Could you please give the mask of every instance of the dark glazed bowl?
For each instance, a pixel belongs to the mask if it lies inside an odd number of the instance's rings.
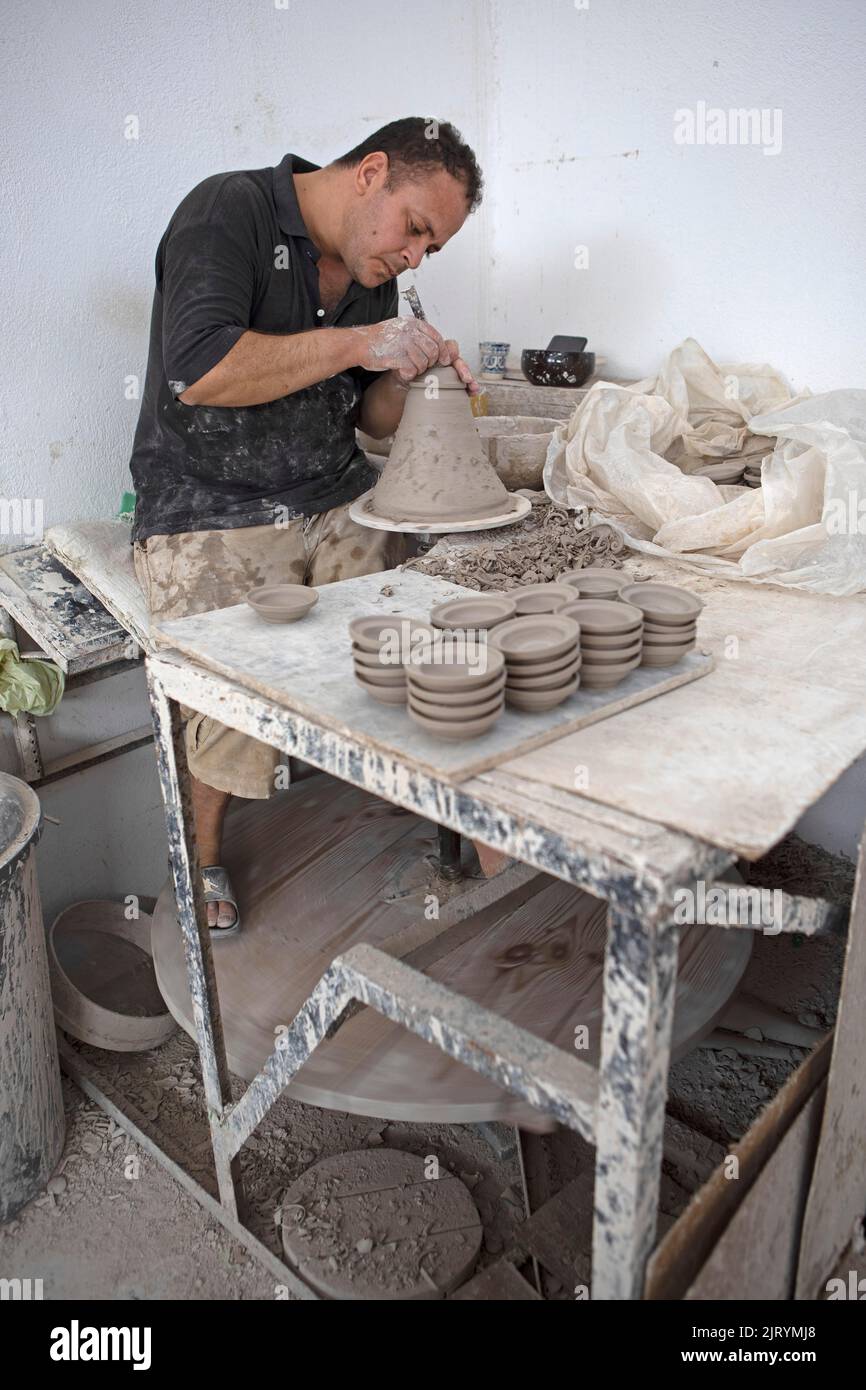
[[[595,354],[589,351],[564,353],[540,349],[524,349],[521,355],[521,367],[524,374],[531,383],[542,386],[581,387],[595,371]]]

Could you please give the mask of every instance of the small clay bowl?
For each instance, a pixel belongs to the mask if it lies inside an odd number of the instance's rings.
[[[635,606],[642,612],[645,618],[655,622],[684,622],[696,620],[704,605],[702,601],[689,591],[675,586],[650,581],[626,585],[621,591],[621,601]]]
[[[486,685],[455,691],[434,691],[409,683],[412,697],[422,701],[434,703],[439,710],[449,707],[460,708],[488,701],[504,689],[506,678],[504,669]]]
[[[649,667],[674,665],[688,653],[696,645],[692,642],[682,646],[674,647],[655,647],[645,649],[641,659],[642,665]]]
[[[642,641],[640,640],[626,647],[614,650],[596,651],[587,650],[584,654],[584,661],[587,669],[616,664],[629,661],[640,653],[642,649]]]
[[[440,634],[426,621],[400,614],[382,614],[360,617],[351,620],[348,627],[353,643],[364,651],[374,654],[378,652],[381,646],[391,641],[391,636],[396,630],[402,644],[404,632],[403,623],[409,623],[408,638],[410,644],[425,639],[431,643],[437,640]]]
[[[577,675],[581,668],[582,662],[580,656],[563,669],[546,675],[517,678],[509,677],[505,687],[506,692],[516,691],[525,692],[536,690],[551,690],[569,682]]]
[[[499,650],[507,660],[510,669],[514,663],[548,661],[579,647],[580,628],[577,623],[556,613],[516,618],[499,626],[490,634],[490,645]]]
[[[376,671],[366,667],[360,667],[355,665],[355,676],[371,685],[379,687],[397,687],[404,688],[406,684],[405,668],[400,667]]]
[[[444,720],[428,718],[409,707],[410,718],[420,727],[431,734],[449,741],[463,741],[476,738],[490,730],[501,716],[502,708],[498,707],[493,713],[482,718],[459,723],[450,723]]]
[[[672,622],[666,622],[647,620],[644,624],[644,631],[653,634],[670,636],[672,640],[679,637],[679,635],[690,631],[696,631],[697,619],[687,619],[682,621]]]
[[[564,653],[548,661],[518,662],[508,661],[508,678],[533,678],[561,671],[581,658],[581,650],[579,646],[577,648],[571,647]]]
[[[548,690],[530,691],[510,690],[506,686],[506,702],[514,708],[529,712],[540,712],[554,708],[575,693],[580,683],[579,675],[566,685]]]
[[[567,616],[579,622],[582,635],[611,635],[623,633],[642,624],[644,615],[640,609],[620,600],[580,599],[568,605]]]
[[[492,643],[488,643],[483,650],[484,661],[478,665],[461,662],[438,661],[434,659],[416,664],[410,664],[405,667],[409,687],[436,692],[462,692],[483,686],[504,671],[505,663],[501,652],[493,647]]]
[[[584,652],[616,650],[641,638],[642,633],[646,632],[646,625],[639,624],[621,633],[602,635],[581,633],[581,650]]]
[[[656,631],[648,631],[644,629],[643,638],[644,646],[673,646],[695,641],[696,635],[696,629],[694,625],[690,626],[676,629],[668,629],[664,633]]]
[[[291,623],[304,617],[318,601],[319,595],[317,589],[304,585],[285,584],[259,586],[249,591],[246,596],[246,601],[261,619],[270,623]]]
[[[393,705],[405,705],[407,701],[407,687],[405,683],[398,685],[382,685],[372,683],[363,678],[356,672],[356,679],[366,694],[384,704]]]
[[[641,663],[641,653],[626,662],[602,666],[591,667],[587,665],[583,666],[581,672],[582,683],[585,688],[604,688],[617,684]]]
[[[372,653],[361,648],[353,643],[352,648],[352,655],[355,665],[367,670],[383,672],[403,671],[403,662],[396,662],[390,658],[388,654]]]
[[[440,705],[437,701],[422,700],[416,692],[410,692],[408,696],[409,708],[430,719],[448,722],[463,722],[483,718],[501,708],[504,696],[502,691],[498,691],[493,697],[465,706]]]
[[[506,595],[492,594],[469,598],[453,599],[438,605],[431,610],[430,619],[432,625],[438,629],[462,630],[469,629],[488,629],[514,616],[516,612],[515,598]]]
[[[583,569],[566,571],[557,580],[560,585],[564,584],[573,590],[572,601],[577,593],[582,598],[595,598],[613,600],[618,598],[620,590],[628,581],[627,576],[621,572],[609,568],[589,566]]]
[[[547,583],[529,585],[514,591],[516,616],[556,612],[573,599],[573,594],[568,586],[557,583]]]

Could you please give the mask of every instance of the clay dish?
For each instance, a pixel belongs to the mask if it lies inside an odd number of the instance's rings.
[[[606,635],[581,633],[581,650],[586,653],[595,652],[601,652],[619,649],[640,639],[642,634],[646,631],[646,625],[636,624],[635,626],[621,633]]]
[[[610,635],[628,632],[632,628],[639,627],[643,621],[643,612],[625,601],[596,599],[580,599],[569,604],[567,615],[579,622],[582,634],[593,635]]]
[[[413,699],[434,703],[437,708],[442,711],[449,707],[459,708],[490,700],[504,689],[506,678],[504,670],[487,684],[480,686],[454,691],[434,691],[409,683]]]
[[[500,709],[503,703],[503,691],[499,690],[494,696],[472,704],[460,706],[442,705],[435,701],[431,702],[421,699],[417,692],[410,692],[408,698],[409,708],[430,719],[448,722],[462,722],[483,718]]]
[[[697,618],[688,618],[683,620],[671,621],[645,620],[643,631],[660,635],[669,635],[672,639],[684,632],[697,630]]]
[[[569,586],[557,583],[544,583],[525,586],[513,592],[517,616],[556,612],[573,599],[573,593]]]
[[[581,668],[582,663],[580,656],[567,666],[555,672],[546,675],[521,677],[515,678],[509,677],[505,687],[506,692],[516,691],[523,692],[538,690],[551,690],[568,683],[577,675]]]
[[[362,677],[356,669],[355,677],[359,684],[367,694],[381,703],[391,705],[405,705],[407,701],[407,687],[405,682],[398,685],[383,685],[371,683]]]
[[[288,623],[296,621],[304,617],[318,601],[318,591],[314,588],[304,585],[285,584],[279,585],[259,586],[249,591],[246,596],[246,601],[263,621],[271,623]]]
[[[375,672],[394,672],[403,670],[403,663],[391,660],[384,656],[364,650],[353,643],[352,648],[352,655],[356,666]]]
[[[409,712],[410,717],[419,727],[434,735],[452,741],[461,741],[478,737],[492,728],[501,715],[502,707],[498,706],[492,714],[481,718],[453,724],[440,719],[430,719],[410,707]]]
[[[617,599],[621,589],[627,581],[627,576],[616,571],[597,567],[588,567],[583,570],[569,571],[559,577],[558,584],[564,584],[572,590],[572,602],[577,594],[582,598],[595,598],[613,600]]]
[[[406,684],[406,676],[404,667],[383,668],[377,671],[367,667],[360,667],[355,665],[355,676],[370,685],[381,687],[397,687],[404,688]]]
[[[643,649],[642,664],[649,667],[656,666],[665,666],[675,664],[695,646],[694,641],[675,647],[654,647]]]
[[[694,641],[696,636],[696,628],[694,624],[688,626],[675,629],[668,629],[664,633],[653,630],[649,632],[644,628],[643,638],[644,646],[674,646]]]
[[[555,673],[563,670],[581,658],[581,648],[570,647],[567,651],[548,661],[516,662],[509,660],[508,667],[508,680],[516,677],[521,679],[532,678]]]
[[[586,651],[584,654],[586,669],[626,662],[639,654],[642,648],[642,643],[640,639],[627,647],[614,650],[609,649],[602,651]]]
[[[633,604],[644,614],[645,618],[655,621],[686,621],[696,619],[704,605],[702,601],[689,591],[675,586],[652,582],[625,585],[621,592],[622,602]]]
[[[410,623],[409,640],[420,642],[422,637],[434,642],[439,636],[437,630],[424,620],[397,614],[381,614],[359,617],[351,620],[348,629],[353,642],[364,651],[371,653],[377,653],[382,645],[388,640],[388,634],[396,630],[402,639],[404,623]]]
[[[563,618],[557,613],[516,618],[499,626],[491,633],[490,644],[504,654],[509,663],[548,661],[578,646],[580,635],[580,625],[569,618]]]
[[[438,629],[488,629],[514,616],[516,612],[516,605],[513,598],[505,595],[492,594],[473,598],[463,598],[448,601],[438,605],[431,610],[430,618],[432,625]]]
[[[445,691],[461,692],[483,686],[504,671],[505,663],[501,652],[488,643],[484,651],[484,661],[478,666],[463,662],[439,662],[432,660],[406,666],[406,676],[411,687],[434,692]]]
[[[623,679],[642,662],[640,653],[627,662],[595,667],[584,665],[581,671],[582,685],[588,688],[601,688],[619,683]]]
[[[541,712],[555,707],[570,697],[577,690],[580,683],[579,675],[566,685],[548,690],[531,691],[506,689],[506,701],[511,707],[530,712]]]

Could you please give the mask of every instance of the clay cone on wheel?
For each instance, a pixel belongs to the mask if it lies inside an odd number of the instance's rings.
[[[484,518],[507,512],[514,503],[486,457],[476,429],[468,395],[453,366],[436,367],[411,384],[404,412],[385,468],[372,496],[372,510],[388,520],[414,522],[465,521]]]

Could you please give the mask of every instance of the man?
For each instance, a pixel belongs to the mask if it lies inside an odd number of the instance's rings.
[[[349,504],[374,484],[377,475],[356,443],[355,426],[378,439],[396,430],[410,382],[436,364],[453,364],[470,393],[479,390],[455,343],[424,321],[399,318],[396,275],[443,248],[480,201],[482,180],[474,154],[451,124],[408,118],[390,123],[325,168],[288,154],[277,167],[216,175],[199,184],[179,205],[159,245],[146,384],[130,463],[136,489],[133,560],[153,618],[165,619],[237,604],[254,585],[291,582],[317,585],[393,567],[408,556],[404,537],[357,526],[348,516]],[[237,904],[221,860],[223,822],[231,795],[263,799],[273,793],[277,751],[195,712],[185,711],[197,844],[212,931],[234,931],[241,925]]]

